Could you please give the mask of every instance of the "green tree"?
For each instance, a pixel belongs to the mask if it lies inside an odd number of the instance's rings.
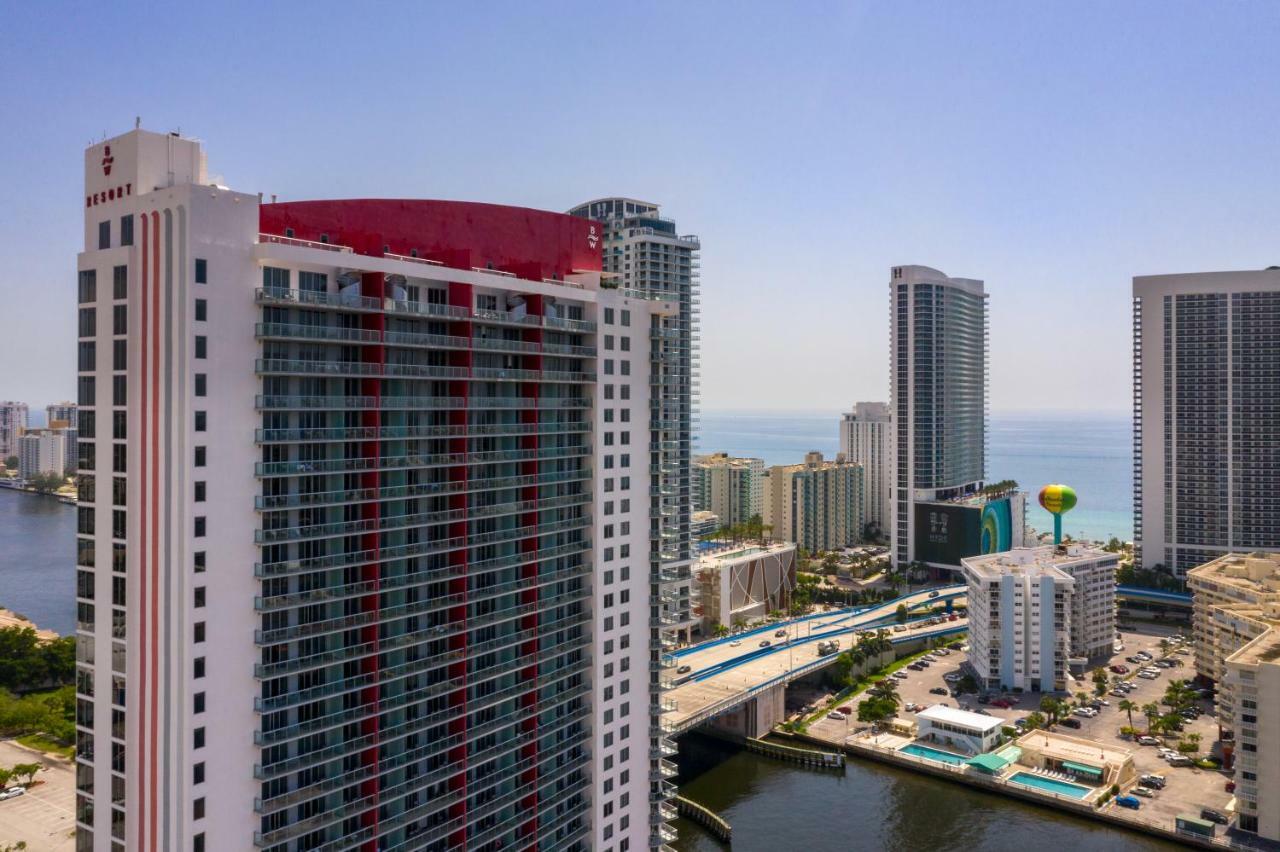
[[[40,763],[23,763],[14,765],[11,770],[13,777],[20,779],[26,777],[28,786],[34,780],[34,776],[41,770],[42,766]]]
[[[19,457],[15,455],[11,455],[5,458],[5,467],[10,470],[16,470],[19,466]]]
[[[880,696],[860,701],[857,706],[857,717],[860,722],[878,722],[896,715],[897,707],[897,702]]]
[[[724,624],[717,622],[711,628],[712,633],[716,638],[721,638],[728,635],[730,631]]]
[[[908,618],[908,610],[905,604],[899,604],[896,609],[895,614],[895,619],[897,623],[902,624],[906,622]]]
[[[1133,701],[1127,698],[1119,701],[1117,708],[1127,713],[1128,720],[1128,727],[1133,728],[1133,711],[1139,709],[1139,705]]]
[[[1024,728],[1029,731],[1044,728],[1046,723],[1046,718],[1044,714],[1038,711],[1034,711],[1026,717]]]
[[[1057,722],[1061,708],[1061,703],[1054,697],[1050,695],[1046,695],[1041,698],[1039,708],[1048,718],[1051,725]]]
[[[1160,715],[1159,708],[1156,703],[1152,702],[1143,704],[1141,709],[1143,714],[1147,721],[1148,734],[1153,733],[1153,728]]]
[[[29,480],[30,485],[34,488],[37,493],[46,494],[50,494],[55,492],[65,484],[65,479],[60,475],[52,473],[38,473]]]
[[[1094,670],[1092,678],[1096,694],[1100,696],[1106,692],[1109,681],[1108,675],[1104,669],[1099,668]]]

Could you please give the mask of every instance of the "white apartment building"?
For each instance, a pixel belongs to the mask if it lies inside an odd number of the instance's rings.
[[[1276,378],[1280,367],[1280,269],[1148,276],[1133,278],[1134,508],[1135,543],[1141,565],[1149,569],[1161,564],[1181,578],[1191,568],[1230,552],[1280,551],[1280,503],[1273,494],[1278,471],[1275,447],[1280,446],[1280,394]]]
[[[967,587],[970,652],[968,661],[980,685],[986,689],[1021,689],[1029,691],[1053,692],[1067,689],[1068,656],[1071,652],[1071,630],[1075,579],[1041,552],[1047,548],[1021,549],[1003,553],[964,558],[961,564]]]
[[[199,142],[137,130],[89,147],[85,155],[85,249],[79,256],[79,405],[77,846],[81,849],[292,850],[327,848],[641,849],[666,842],[671,769],[656,687],[671,639],[655,566],[688,570],[688,456],[655,457],[668,396],[689,399],[688,372],[654,374],[666,353],[665,323],[688,314],[681,298],[614,286],[602,269],[603,225],[565,214],[466,202],[357,200],[272,203],[209,183]],[[654,533],[667,493],[685,509]]]
[[[770,467],[765,478],[765,506],[763,519],[774,539],[793,542],[810,553],[838,550],[861,542],[865,522],[863,468],[847,461],[842,453],[834,460],[825,460],[820,452],[810,451],[801,464]]]
[[[68,427],[75,428],[78,422],[77,415],[77,407],[74,402],[65,401],[46,405],[46,428],[64,428]]]
[[[987,297],[981,280],[952,278],[935,269],[922,266],[894,266],[891,271],[891,332],[890,336],[891,406],[895,433],[892,462],[893,516],[889,531],[892,538],[891,554],[896,565],[915,562],[918,537],[924,534],[915,504],[952,500],[980,491],[985,475],[987,398],[988,324]]]
[[[893,426],[890,406],[883,402],[856,402],[852,411],[843,415],[840,424],[839,447],[849,461],[860,465],[864,472],[864,503],[867,523],[875,525],[885,536],[889,535],[891,528],[892,484],[891,469],[893,449]]]
[[[66,438],[61,432],[52,430],[34,430],[26,433],[18,439],[19,475],[24,479],[30,479],[42,474],[63,475],[66,468]]]
[[[724,452],[694,457],[692,471],[693,511],[710,511],[719,518],[721,525],[731,527],[746,523],[756,516],[763,516],[765,466],[762,459],[731,457]]]
[[[1234,697],[1236,705],[1235,730],[1234,771],[1237,823],[1241,830],[1253,832],[1272,841],[1280,841],[1280,626],[1271,628],[1225,659],[1226,675],[1224,686]]]
[[[26,403],[10,401],[0,401],[0,461],[18,453],[18,439],[28,427],[29,421],[29,409]]]

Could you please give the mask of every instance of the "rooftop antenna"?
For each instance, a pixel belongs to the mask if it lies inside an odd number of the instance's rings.
[[[140,116],[135,116],[135,129],[140,129],[141,121],[141,120]]]

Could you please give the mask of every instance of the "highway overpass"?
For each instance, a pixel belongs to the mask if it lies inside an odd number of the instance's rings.
[[[917,614],[909,618],[906,631],[891,634],[893,644],[904,644],[935,636],[952,636],[966,631],[967,623],[963,618],[928,626],[928,615],[918,611],[963,599],[966,587],[956,585],[918,592],[875,605],[830,611],[779,622],[728,637],[695,645],[669,654],[667,661],[678,669],[688,666],[690,671],[675,675],[679,685],[664,694],[661,726],[674,736],[719,715],[735,711],[748,702],[764,698],[760,713],[755,713],[752,736],[772,725],[772,718],[779,716],[786,684],[833,664],[838,654],[818,655],[818,643],[838,638],[841,652],[851,648],[858,632],[893,627],[898,606],[904,604]],[[777,631],[785,631],[785,637],[774,636]]]

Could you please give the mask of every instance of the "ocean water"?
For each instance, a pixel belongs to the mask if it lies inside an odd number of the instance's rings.
[[[1027,522],[1039,532],[1052,531],[1052,517],[1039,506],[1035,496],[1044,484],[1063,483],[1074,487],[1078,497],[1077,507],[1064,516],[1063,531],[1077,538],[1104,540],[1114,536],[1126,541],[1132,538],[1132,447],[1131,422],[1128,415],[1113,413],[1019,413],[993,413],[989,422],[987,481],[1013,479],[1029,494]],[[769,413],[742,411],[703,411],[695,437],[696,453],[724,451],[733,455],[759,457],[768,465],[799,463],[806,451],[817,450],[832,458],[838,447],[840,412]]]

